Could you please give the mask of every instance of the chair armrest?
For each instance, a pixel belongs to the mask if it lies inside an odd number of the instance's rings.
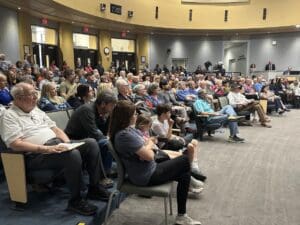
[[[210,117],[210,115],[206,115],[198,114],[197,117],[200,118],[206,118]]]
[[[20,152],[16,152],[10,151],[8,149],[8,151],[0,153],[3,164],[4,171],[8,186],[10,197],[12,201],[26,203],[27,201],[26,175],[24,155]]]
[[[172,132],[173,133],[178,134],[182,131],[179,129],[174,129],[173,127]]]

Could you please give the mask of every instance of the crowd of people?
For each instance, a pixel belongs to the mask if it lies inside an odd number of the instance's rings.
[[[147,186],[155,185],[174,180],[178,182],[177,191],[178,214],[176,218],[176,224],[202,224],[186,215],[186,204],[189,193],[198,195],[203,189],[206,177],[199,167],[198,156],[200,146],[196,132],[191,125],[195,119],[192,112],[207,116],[208,123],[218,122],[228,126],[230,133],[228,141],[238,143],[245,142],[244,138],[239,137],[238,116],[240,111],[249,111],[251,115],[249,124],[256,123],[258,118],[262,127],[271,128],[271,119],[260,104],[259,99],[267,100],[268,104],[274,104],[276,112],[280,115],[290,110],[286,105],[293,104],[300,96],[300,87],[297,80],[291,83],[285,78],[267,81],[262,76],[252,77],[228,77],[211,73],[195,73],[188,75],[183,71],[159,70],[157,65],[151,73],[149,68],[141,70],[136,75],[122,70],[118,72],[94,69],[90,67],[73,69],[65,65],[60,72],[54,63],[48,68],[33,69],[30,60],[13,64],[5,61],[5,56],[0,54],[0,104],[7,108],[1,120],[1,137],[7,146],[13,150],[25,152],[28,169],[65,169],[64,177],[71,194],[68,206],[69,210],[85,215],[93,215],[97,208],[82,197],[82,168],[86,169],[89,175],[88,198],[107,201],[110,193],[105,189],[112,186],[113,182],[109,177],[113,176],[113,160],[108,148],[108,141],[112,142],[124,165],[130,181],[136,185]],[[69,109],[75,109],[65,129],[61,131],[45,112]],[[75,142],[81,141],[85,144],[72,151],[67,151],[61,143]],[[219,105],[217,99],[224,96],[228,98],[229,104],[223,107]],[[178,134],[173,134],[173,128],[177,128]]]

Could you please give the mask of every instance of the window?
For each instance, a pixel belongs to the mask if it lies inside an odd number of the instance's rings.
[[[111,41],[112,47],[112,51],[119,52],[130,52],[134,53],[135,51],[135,40],[121,39],[112,38]]]
[[[52,45],[57,45],[57,33],[55,29],[52,29],[44,27],[36,26],[32,25],[31,27],[32,37],[32,42],[36,43]]]
[[[73,44],[74,48],[85,49],[97,49],[97,36],[93,35],[84,34],[78,33],[73,33]]]

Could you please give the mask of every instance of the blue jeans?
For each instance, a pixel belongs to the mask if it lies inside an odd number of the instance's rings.
[[[231,105],[227,105],[223,107],[218,113],[230,116],[235,116],[237,115],[234,109]]]
[[[228,116],[236,116],[236,112],[235,111],[231,105],[227,105],[221,109],[218,113],[223,115],[218,116],[214,116],[209,118],[208,122],[211,123],[220,123],[223,125],[227,123],[230,131],[230,136],[234,136],[238,134],[238,126],[237,122],[230,121],[228,120]]]
[[[110,152],[109,152],[107,144],[108,144],[108,139],[102,139],[98,141],[98,146],[99,144],[100,151],[102,158],[103,166],[105,171],[107,171],[111,169],[112,165],[113,158]]]

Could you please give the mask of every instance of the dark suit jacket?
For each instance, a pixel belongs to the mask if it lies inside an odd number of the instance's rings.
[[[106,136],[108,128],[109,120],[105,118],[101,118],[98,114],[95,103],[90,103],[92,104],[85,104],[81,106],[76,110],[73,113],[69,121],[65,130],[66,134],[72,139],[78,140],[79,139],[89,138],[93,138],[97,140],[98,141],[102,139],[106,138]]]

